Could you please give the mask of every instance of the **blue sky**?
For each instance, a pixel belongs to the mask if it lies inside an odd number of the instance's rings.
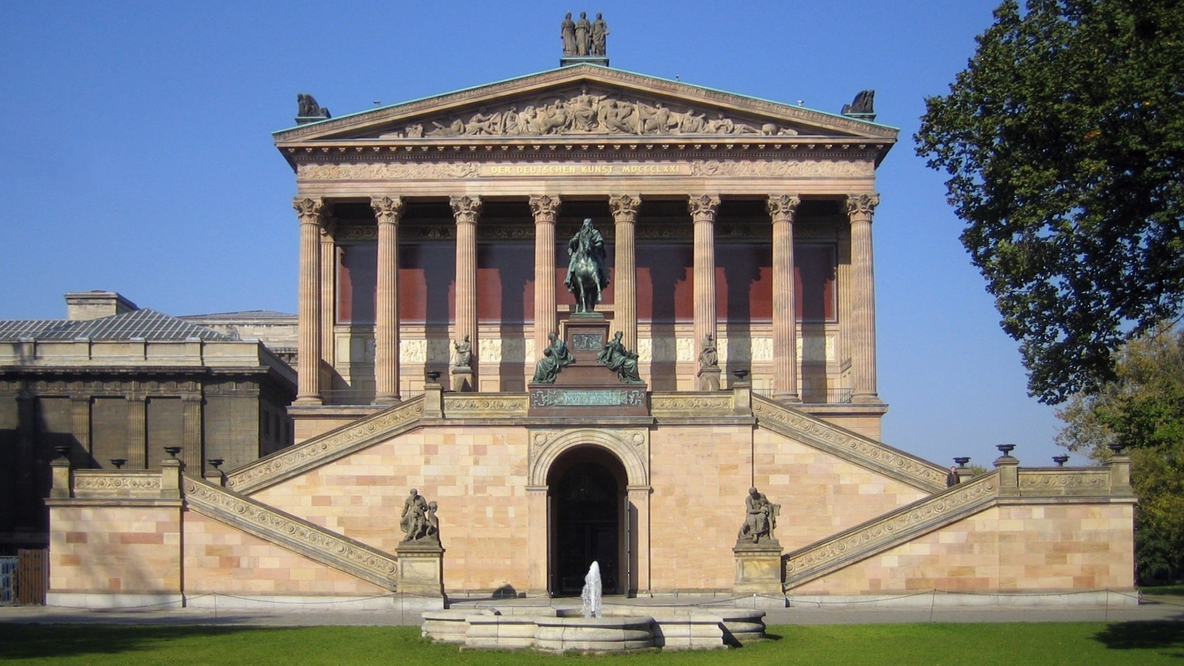
[[[4,237],[0,262],[0,318],[62,318],[67,290],[116,289],[140,305],[176,315],[250,309],[295,310],[298,229],[291,205],[295,177],[271,142],[270,132],[291,126],[298,92],[310,92],[336,116],[553,68],[560,57],[559,24],[566,11],[602,12],[609,25],[608,56],[618,68],[832,112],[866,88],[876,89],[877,121],[901,128],[901,140],[878,170],[881,201],[874,223],[881,396],[892,406],[884,424],[884,441],[944,465],[959,454],[989,466],[999,443],[1013,443],[1023,464],[1048,465],[1058,422],[1051,409],[1028,397],[1017,344],[1001,332],[991,297],[958,240],[962,225],[945,202],[944,178],[915,157],[911,143],[928,95],[942,94],[973,53],[975,36],[988,27],[996,0],[826,1],[727,4],[694,0],[671,4],[607,1],[595,6],[537,2],[52,2],[14,0],[0,5],[0,222]]]

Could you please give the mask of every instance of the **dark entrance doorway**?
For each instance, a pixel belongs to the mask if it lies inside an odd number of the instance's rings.
[[[597,447],[580,447],[565,453],[552,465],[548,479],[551,507],[550,533],[551,537],[550,590],[553,595],[579,595],[591,562],[597,561],[600,568],[604,593],[619,593],[626,573],[621,569],[623,536],[621,517],[624,509],[626,480],[624,468],[613,455]]]

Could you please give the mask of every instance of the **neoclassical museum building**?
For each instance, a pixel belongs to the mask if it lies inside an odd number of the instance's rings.
[[[873,237],[879,168],[899,132],[876,121],[870,91],[836,114],[613,69],[603,57],[565,57],[558,69],[335,118],[303,94],[296,126],[274,133],[275,146],[296,177],[292,232],[300,237],[298,391],[291,407],[296,444],[233,469],[217,470],[183,455],[155,470],[72,470],[67,460],[54,461],[51,506],[51,604],[98,606],[156,603],[274,605],[338,601],[377,606],[414,599],[425,608],[467,597],[578,594],[590,562],[598,561],[608,594],[760,598],[776,606],[789,598],[888,598],[917,592],[1087,599],[1133,588],[1132,504],[1128,459],[1118,454],[1104,468],[1024,467],[1007,452],[976,477],[964,465],[947,488],[947,468],[879,441],[886,405],[877,389]],[[567,279],[583,254],[600,252],[599,296],[582,309]],[[587,219],[598,240],[576,243]]]

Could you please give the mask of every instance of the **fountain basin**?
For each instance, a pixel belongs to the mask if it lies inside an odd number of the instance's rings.
[[[463,645],[467,648],[506,649],[532,648],[552,652],[579,651],[611,652],[658,648],[669,649],[718,649],[764,638],[764,611],[747,609],[644,606],[636,605],[606,606],[602,618],[584,618],[579,608],[561,608],[507,605],[503,607],[476,609],[457,609],[423,612],[423,635],[437,641]]]

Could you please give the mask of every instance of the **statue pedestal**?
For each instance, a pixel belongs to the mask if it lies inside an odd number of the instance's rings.
[[[756,605],[767,607],[784,607],[785,599],[782,583],[782,546],[774,538],[757,543],[739,540],[733,549],[735,560],[735,575],[734,594],[747,596],[756,595]]]
[[[529,416],[596,418],[608,416],[628,416],[649,417],[647,384],[622,384],[616,372],[608,368],[597,359],[609,339],[609,323],[601,313],[572,314],[568,320],[561,322],[560,334],[575,361],[560,370],[553,384],[529,384],[530,401]]]
[[[451,368],[451,390],[455,392],[470,392],[474,390],[472,382],[472,369],[468,366],[459,366]]]
[[[404,597],[403,605],[415,604],[415,607],[426,610],[443,609],[445,600],[443,584],[442,559],[444,550],[438,541],[432,540],[401,542],[396,549],[398,565],[397,592]]]
[[[720,391],[720,383],[721,369],[716,366],[711,368],[701,368],[697,373],[699,391]]]

